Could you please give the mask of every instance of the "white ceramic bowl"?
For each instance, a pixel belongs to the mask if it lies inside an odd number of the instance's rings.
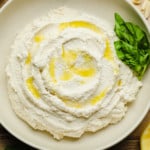
[[[33,130],[23,121],[18,118],[12,110],[8,97],[6,85],[6,79],[5,68],[9,58],[10,50],[10,46],[17,33],[22,30],[23,27],[34,19],[47,13],[51,8],[57,8],[61,6],[65,6],[74,8],[88,13],[104,19],[108,21],[110,25],[114,26],[114,13],[117,12],[126,20],[134,22],[140,26],[150,35],[150,28],[142,16],[138,13],[136,9],[131,6],[127,1],[121,0],[62,0],[12,0],[1,9],[0,14],[0,53],[1,51],[0,60],[0,111],[1,109],[0,117],[0,121],[3,126],[11,133],[16,137],[26,143],[34,147],[39,149],[50,150],[89,150],[96,150],[105,149],[112,146],[120,141],[128,135],[137,127],[144,117],[148,111],[150,104],[150,68],[147,72],[143,80],[144,84],[143,88],[141,89],[135,102],[130,105],[127,113],[124,119],[120,122],[118,124],[112,125],[104,129],[93,134],[86,134],[77,140],[65,139],[61,141],[56,141],[47,133]]]

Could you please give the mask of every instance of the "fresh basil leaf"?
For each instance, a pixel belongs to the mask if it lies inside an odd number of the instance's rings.
[[[144,33],[144,36],[142,40],[140,42],[139,40],[138,47],[140,49],[145,49],[147,51],[145,52],[150,51],[146,49],[150,49],[150,44],[146,35],[146,33]]]
[[[124,53],[130,53],[128,54],[132,55],[132,57],[139,57],[137,55],[137,51],[136,47],[133,46],[129,44],[128,43],[121,40],[117,40],[119,41],[115,41],[114,44],[117,51],[118,51],[119,48],[121,52],[122,51]]]
[[[146,35],[144,31],[140,29],[140,27],[136,25],[134,25],[134,24],[130,22],[126,22],[125,24],[129,31],[132,37],[134,37],[135,41],[135,42],[139,48],[149,48],[149,43]]]
[[[130,22],[125,22],[122,18],[118,13],[115,13],[115,26],[114,30],[119,39],[119,40],[114,42],[114,44],[118,58],[124,62],[124,63],[130,67],[139,80],[141,80],[150,63],[150,44],[147,37],[145,32],[137,25],[134,24]]]
[[[116,33],[117,36],[122,40],[127,41],[125,42],[130,42],[132,44],[136,43],[133,41],[135,41],[134,38],[133,38],[125,24],[125,23],[121,17],[116,13],[115,14],[115,18],[116,20],[115,25],[115,29],[114,29]]]

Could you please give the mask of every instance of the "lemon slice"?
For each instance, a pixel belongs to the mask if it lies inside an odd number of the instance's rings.
[[[141,145],[141,150],[150,150],[150,122],[144,131],[141,137],[140,143]]]

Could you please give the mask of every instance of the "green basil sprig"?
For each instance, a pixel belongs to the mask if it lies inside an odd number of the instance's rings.
[[[115,13],[115,28],[114,30],[119,40],[114,42],[114,44],[118,58],[131,68],[134,73],[138,78],[140,80],[141,80],[144,74],[150,63],[150,44],[147,37],[145,32],[137,25],[134,24],[130,22],[125,22],[122,18],[118,13]]]

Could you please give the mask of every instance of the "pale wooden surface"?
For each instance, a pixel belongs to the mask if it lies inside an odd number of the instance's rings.
[[[109,149],[110,150],[140,150],[140,137],[143,131],[150,121],[150,110],[142,122],[136,130],[131,133],[128,137],[116,145]],[[0,150],[4,150],[7,148],[12,148],[8,150],[34,150],[34,149],[28,146],[20,141],[14,137],[9,133],[0,125]],[[4,3],[8,0],[0,0],[0,8]]]

